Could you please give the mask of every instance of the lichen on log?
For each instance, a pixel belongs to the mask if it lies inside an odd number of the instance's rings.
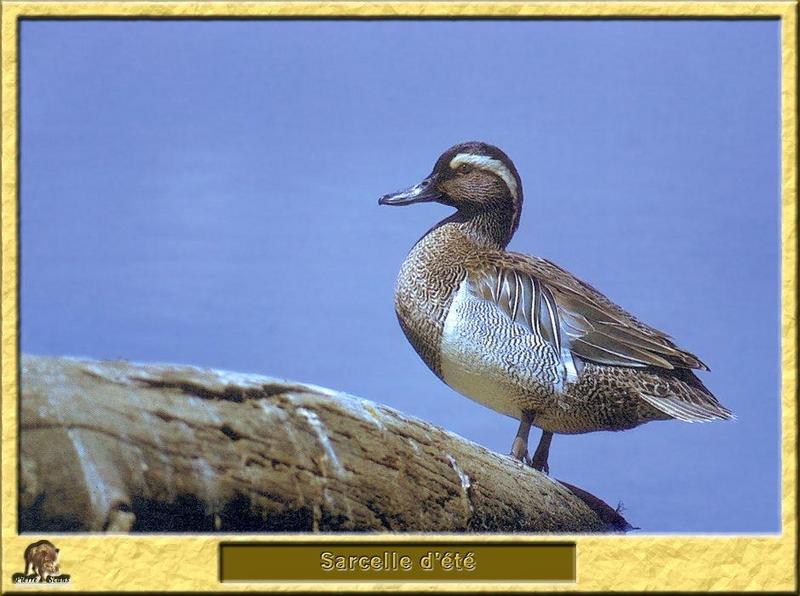
[[[19,531],[25,532],[504,532],[586,533],[628,530],[630,526],[614,509],[593,497],[431,424],[376,403],[320,387],[261,376],[179,366],[22,355],[21,367]]]

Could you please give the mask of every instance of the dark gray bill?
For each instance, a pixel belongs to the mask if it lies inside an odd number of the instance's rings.
[[[388,194],[381,197],[378,202],[379,205],[402,206],[415,203],[435,201],[441,198],[442,193],[437,190],[432,175],[421,182],[403,191]]]

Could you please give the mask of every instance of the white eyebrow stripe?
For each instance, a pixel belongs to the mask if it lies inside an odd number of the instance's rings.
[[[455,156],[449,164],[451,169],[455,169],[460,165],[466,163],[491,172],[495,174],[505,182],[514,199],[518,199],[518,191],[516,179],[511,172],[501,161],[487,156],[466,153],[462,153]]]

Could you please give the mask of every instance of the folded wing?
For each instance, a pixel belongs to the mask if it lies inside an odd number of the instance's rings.
[[[539,267],[542,261],[526,257],[526,267],[514,262],[485,266],[474,272],[471,278],[473,288],[478,295],[491,302],[514,321],[525,326],[532,332],[547,339],[560,354],[563,343],[576,356],[583,360],[600,364],[638,368],[657,367],[670,370],[679,368],[708,370],[706,366],[694,355],[678,348],[665,334],[641,323],[595,290],[564,271],[547,262]]]
[[[494,305],[514,321],[549,342],[565,362],[571,357],[576,366],[581,362],[623,367],[641,371],[634,384],[641,398],[672,417],[691,422],[715,419],[729,419],[734,417],[714,396],[693,373],[692,369],[709,370],[696,356],[677,347],[666,334],[641,322],[595,289],[549,261],[512,253],[498,253],[498,258],[488,266],[485,261],[470,270],[470,286],[475,294]]]

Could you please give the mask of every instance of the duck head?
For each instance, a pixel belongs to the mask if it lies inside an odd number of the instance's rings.
[[[518,227],[523,201],[521,180],[513,162],[501,149],[487,143],[472,141],[453,146],[440,156],[429,176],[420,182],[402,191],[384,195],[378,200],[379,205],[400,206],[424,202],[437,202],[456,208],[461,219],[484,218],[489,217],[504,228],[503,233],[506,244]]]

